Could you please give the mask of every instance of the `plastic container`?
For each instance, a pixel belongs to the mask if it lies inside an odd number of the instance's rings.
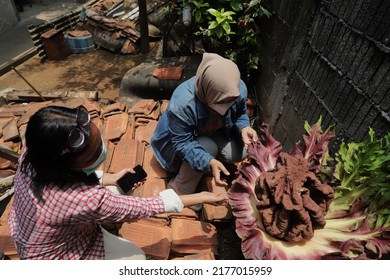
[[[79,37],[74,37],[67,34],[65,34],[64,37],[69,49],[72,53],[86,53],[94,50],[95,48],[94,41],[93,43],[92,35],[88,35]]]

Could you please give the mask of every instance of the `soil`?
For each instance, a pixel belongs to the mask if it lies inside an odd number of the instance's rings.
[[[150,58],[157,57],[161,45],[157,42],[151,42],[149,53],[127,54],[116,54],[104,49],[98,49],[89,53],[79,54],[71,54],[66,59],[58,61],[46,60],[42,62],[38,54],[15,68],[37,91],[98,91],[101,98],[115,99],[119,97],[120,87],[122,79],[126,72]],[[20,90],[31,90],[31,88],[16,72],[12,70],[0,77],[0,91],[10,88]]]

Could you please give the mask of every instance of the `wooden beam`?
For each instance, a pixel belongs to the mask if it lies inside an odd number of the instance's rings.
[[[0,144],[0,157],[15,163],[17,163],[20,156],[19,154],[4,146]]]
[[[149,39],[148,28],[147,11],[146,0],[138,0],[139,12],[140,31],[141,33],[141,52],[144,53],[148,53],[149,51]]]

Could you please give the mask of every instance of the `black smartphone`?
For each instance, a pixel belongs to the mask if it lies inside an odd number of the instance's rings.
[[[141,165],[136,165],[133,169],[136,173],[132,173],[128,172],[123,176],[119,179],[117,181],[118,186],[121,188],[124,193],[126,193],[132,189],[134,185],[135,184],[143,180],[147,177],[147,174]]]

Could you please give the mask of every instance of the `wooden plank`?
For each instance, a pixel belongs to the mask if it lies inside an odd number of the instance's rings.
[[[12,162],[17,163],[20,156],[19,154],[0,144],[0,157],[11,161]]]

